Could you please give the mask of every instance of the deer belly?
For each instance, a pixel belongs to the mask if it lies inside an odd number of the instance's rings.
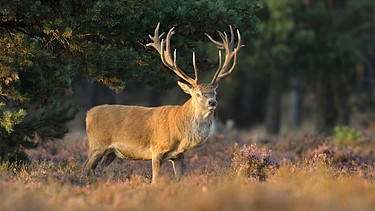
[[[140,147],[129,146],[122,144],[115,144],[110,147],[114,148],[116,156],[120,158],[134,160],[148,160],[152,159],[152,154],[150,150],[146,148]]]

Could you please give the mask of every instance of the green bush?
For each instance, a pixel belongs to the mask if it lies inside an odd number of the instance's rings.
[[[362,133],[350,127],[346,126],[336,126],[334,129],[334,137],[335,145],[339,148],[345,148],[348,146],[355,146],[366,141],[366,139]]]

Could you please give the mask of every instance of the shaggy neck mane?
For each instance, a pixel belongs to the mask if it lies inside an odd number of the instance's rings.
[[[199,110],[199,108],[193,106],[193,101],[191,97],[182,107],[182,111],[185,115],[188,114],[186,119],[185,120],[187,136],[188,136],[190,140],[192,145],[198,145],[204,143],[207,139],[211,131],[214,111],[203,111]]]

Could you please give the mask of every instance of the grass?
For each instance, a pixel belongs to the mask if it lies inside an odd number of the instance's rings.
[[[0,210],[372,210],[375,206],[375,135],[369,132],[363,134],[367,141],[341,148],[335,146],[334,138],[315,135],[306,135],[281,138],[265,141],[253,140],[249,134],[232,131],[211,138],[204,146],[189,151],[185,157],[186,172],[179,183],[170,179],[172,172],[169,162],[164,163],[162,172],[164,176],[159,184],[151,185],[151,164],[147,161],[138,161],[116,160],[107,168],[96,176],[86,176],[81,167],[87,156],[87,139],[84,133],[73,133],[61,141],[44,143],[39,149],[27,152],[33,162],[23,165],[17,165],[6,163],[0,165],[0,197],[4,199],[0,205]]]

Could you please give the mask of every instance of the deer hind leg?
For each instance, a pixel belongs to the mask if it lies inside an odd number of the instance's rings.
[[[169,160],[172,162],[172,165],[175,177],[177,181],[179,181],[182,175],[183,171],[183,163],[184,155],[182,154],[180,154],[177,158]]]
[[[162,162],[162,154],[158,153],[152,152],[152,183],[155,184],[159,178],[160,171]]]
[[[101,158],[99,163],[98,164],[99,167],[102,168],[106,167],[111,164],[116,157],[115,153],[113,148],[110,148],[105,151],[104,152],[102,158]]]
[[[104,154],[104,152],[103,151],[95,150],[91,150],[89,154],[89,156],[85,163],[84,162],[83,167],[87,169],[89,171],[94,171],[98,165],[99,162],[102,158]]]
[[[99,168],[99,172],[100,171],[105,167],[106,167],[113,162],[112,161],[116,158],[116,156],[113,150],[113,149],[106,149],[104,152],[100,151],[91,151],[89,155],[89,157],[83,165],[83,166],[86,170],[88,175],[90,175],[91,172],[95,174],[95,169]]]

